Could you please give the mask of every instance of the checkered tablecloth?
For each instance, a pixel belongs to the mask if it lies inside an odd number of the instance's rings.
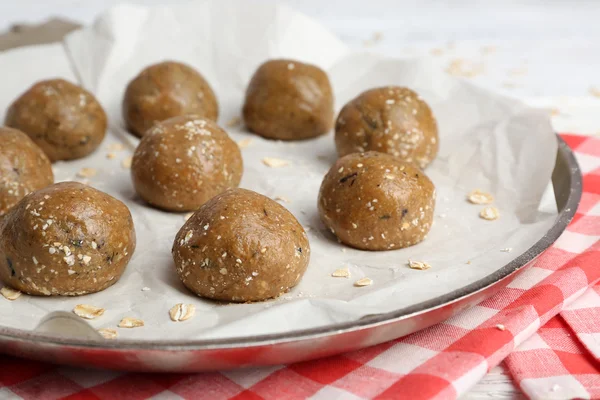
[[[403,338],[359,351],[325,359],[284,366],[188,375],[120,373],[108,371],[92,371],[56,366],[0,355],[0,399],[149,399],[305,399],[453,399],[465,393],[493,367],[504,360],[516,383],[529,398],[538,399],[600,398],[600,256],[600,139],[586,136],[562,135],[576,154],[584,175],[584,193],[575,218],[560,239],[502,291],[475,307],[445,322]]]

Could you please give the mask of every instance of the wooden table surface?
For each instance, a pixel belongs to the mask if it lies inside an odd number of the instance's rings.
[[[392,56],[407,56],[432,55],[441,66],[459,75],[465,75],[481,85],[543,105],[573,111],[564,113],[554,121],[560,130],[567,129],[574,132],[596,134],[600,129],[600,90],[600,2],[592,0],[498,0],[492,1],[464,0],[447,1],[431,0],[412,1],[406,0],[377,0],[368,2],[363,0],[281,0],[293,7],[319,20],[335,34],[355,48],[366,48]],[[63,16],[82,23],[90,23],[97,14],[120,0],[31,0],[9,1],[0,1],[0,32],[16,22],[39,23],[53,16]],[[502,366],[495,368],[463,398],[468,399],[525,399],[514,385]],[[128,1],[149,4],[166,4],[168,0]]]

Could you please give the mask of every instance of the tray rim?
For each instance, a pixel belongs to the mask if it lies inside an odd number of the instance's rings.
[[[570,179],[570,191],[563,208],[557,215],[554,225],[531,247],[492,274],[459,289],[420,303],[386,313],[365,316],[359,320],[334,324],[320,327],[273,334],[255,335],[221,339],[171,340],[155,340],[121,339],[114,341],[102,339],[85,339],[73,337],[65,337],[0,326],[0,341],[32,342],[49,346],[62,346],[113,351],[149,350],[156,351],[195,351],[219,349],[234,349],[304,341],[372,328],[427,314],[439,309],[462,301],[480,292],[487,290],[521,270],[551,246],[565,230],[575,214],[582,194],[582,178],[581,171],[573,152],[562,138],[556,134],[558,144],[557,159],[563,157]],[[560,167],[556,164],[553,173]]]

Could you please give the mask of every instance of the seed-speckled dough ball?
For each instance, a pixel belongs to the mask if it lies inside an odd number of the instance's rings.
[[[333,123],[334,108],[333,92],[327,75],[323,70],[316,66],[291,60],[271,60],[262,64],[254,74],[247,89],[243,113],[245,124],[252,131],[266,138],[285,140],[295,140],[311,138],[327,133],[332,127]]]
[[[33,191],[47,186],[53,183],[54,179],[50,162],[48,158],[43,152],[27,135],[20,131],[12,128],[0,127],[0,217],[26,195]]]
[[[421,168],[425,168],[437,155],[439,142],[437,124],[430,108],[420,96],[411,90],[401,87],[390,86],[367,90],[345,105],[340,112],[337,119],[335,129],[335,141],[339,157],[356,152],[376,151],[392,155],[404,161],[414,163]]]
[[[141,71],[127,86],[122,105],[124,119],[129,130],[139,137],[143,136],[148,129],[155,123],[174,117],[192,114],[216,121],[218,117],[218,104],[214,92],[203,76],[190,66],[179,62],[166,61],[149,66]]]
[[[192,116],[184,116],[169,119],[158,123],[144,135],[134,154],[131,168],[133,182],[137,193],[147,202],[159,208],[171,211],[185,211],[196,210],[208,200],[226,190],[238,186],[243,172],[243,163],[239,148],[223,129],[210,120]]]
[[[367,250],[386,250],[407,247],[422,241],[430,230],[433,218],[435,202],[435,189],[433,184],[423,172],[412,164],[403,162],[393,156],[376,152],[350,154],[339,159],[328,172],[321,185],[318,202],[319,213],[324,224],[344,243],[355,248]]]
[[[276,297],[298,284],[308,265],[310,256],[310,247],[305,231],[293,215],[277,202],[252,191],[241,189],[231,189],[214,198],[201,207],[182,227],[175,238],[172,251],[177,272],[186,287],[198,295],[214,299],[238,302],[258,301]]]
[[[93,95],[81,87],[61,79],[53,79],[36,83],[9,106],[5,120],[6,125],[23,131],[44,151],[51,161],[66,160],[81,158],[93,152],[100,144],[104,138],[107,127],[107,117],[102,107]]]
[[[134,225],[128,208],[120,201],[98,190],[76,182],[64,182],[55,184],[30,194],[21,200],[0,222],[0,280],[11,287],[32,295],[81,295],[101,291],[118,281],[133,254],[136,243]]]

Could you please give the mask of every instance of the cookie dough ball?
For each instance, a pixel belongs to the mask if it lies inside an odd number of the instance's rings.
[[[285,140],[295,140],[311,138],[327,133],[332,127],[333,123],[334,103],[332,89],[327,74],[317,66],[290,60],[271,60],[262,64],[254,74],[247,89],[243,113],[245,124],[252,131],[266,138]]]
[[[107,117],[102,107],[93,95],[81,87],[61,79],[55,79],[38,82],[18,98],[8,109],[5,121],[5,125],[24,131],[44,151],[51,161],[66,160],[81,158],[93,152],[100,144],[104,138],[107,127]]]
[[[326,175],[321,185],[318,202],[319,213],[324,224],[345,244],[362,250],[385,250],[402,248],[413,245],[423,240],[429,231],[433,220],[435,200],[435,188],[427,176],[412,164],[403,162],[393,156],[376,152],[350,154],[339,159]]]
[[[25,196],[0,222],[0,280],[11,287],[32,295],[81,295],[100,291],[114,284],[121,276],[135,249],[136,241],[132,217],[127,207],[120,201],[98,190],[76,182],[64,182],[55,184]]]
[[[27,194],[52,184],[54,180],[51,165],[49,159],[43,152],[27,135],[20,131],[12,128],[0,127],[0,218],[5,213]]]
[[[214,198],[201,207],[182,227],[175,238],[172,251],[177,272],[184,285],[199,296],[235,302],[258,301],[276,297],[298,284],[308,265],[310,256],[310,249],[307,237],[303,228],[291,213],[275,201],[252,191],[241,189],[231,189]]]
[[[423,169],[436,157],[438,150],[438,133],[437,124],[430,108],[419,95],[409,89],[401,87],[390,86],[367,90],[345,105],[340,112],[336,122],[335,131],[335,141],[339,157],[356,152],[376,151],[392,155],[404,161],[414,163]]]
[[[147,67],[127,85],[122,105],[123,114],[127,127],[131,132],[140,137],[155,123],[174,117],[192,114],[216,121],[218,117],[218,104],[214,92],[204,77],[191,67],[182,63],[170,61],[166,61]]]
[[[135,190],[147,202],[161,209],[172,211],[186,211],[195,210],[211,198],[228,189],[238,186],[242,176],[243,166],[241,154],[238,146],[217,124],[209,120],[193,116],[181,116],[172,118],[156,124],[141,140],[133,156],[131,173]]]

